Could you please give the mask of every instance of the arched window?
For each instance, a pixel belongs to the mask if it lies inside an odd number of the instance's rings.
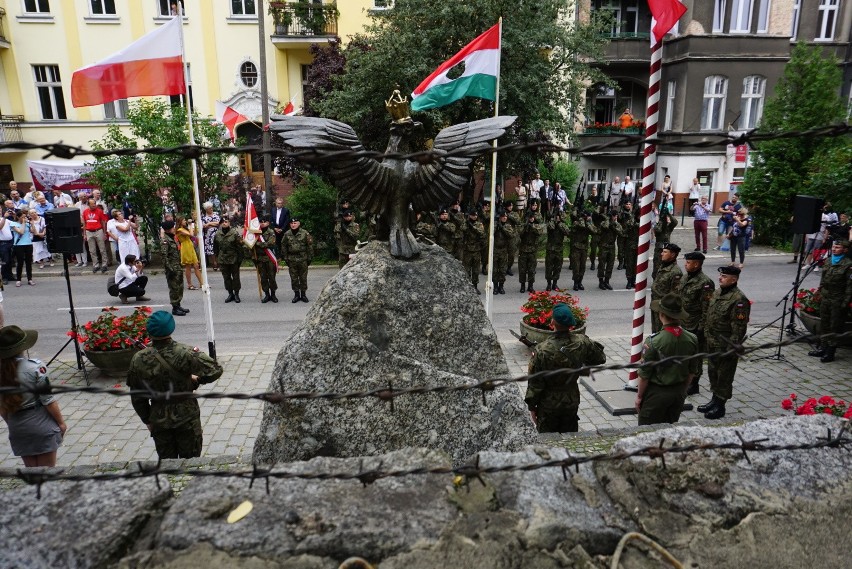
[[[728,80],[723,76],[713,75],[715,76],[709,76],[705,79],[701,123],[701,130],[721,130],[725,112]]]
[[[245,60],[240,67],[240,78],[243,84],[248,88],[252,88],[257,84],[258,78],[258,70],[254,63]]]
[[[752,129],[757,127],[762,115],[766,80],[761,76],[756,75],[745,77],[743,81],[743,89],[741,103],[741,114],[738,123],[741,129]]]

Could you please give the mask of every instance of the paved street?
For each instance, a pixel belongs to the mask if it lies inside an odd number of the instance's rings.
[[[306,314],[312,304],[289,304],[287,271],[279,274],[281,304],[262,306],[252,292],[254,273],[245,270],[242,305],[221,303],[220,274],[211,271],[218,354],[226,372],[217,383],[202,387],[202,391],[259,392],[267,390],[278,349]],[[789,363],[767,360],[741,362],[725,422],[782,415],[779,401],[793,392],[806,396],[832,395],[852,400],[852,384],[849,380],[850,350],[841,350],[837,363],[826,365],[806,356],[806,343],[782,348],[782,353],[803,371],[797,371]],[[61,396],[60,401],[69,429],[58,457],[59,466],[86,465],[155,459],[154,446],[125,397],[76,393]],[[48,361],[64,342],[69,324],[64,278],[37,276],[37,287],[5,288],[6,322],[40,330],[40,340],[30,354]],[[203,457],[249,461],[262,414],[262,403],[224,399],[201,402],[205,441]],[[787,264],[787,254],[757,248],[747,258],[741,286],[754,302],[750,334],[781,314],[775,305],[795,277],[795,267]],[[592,309],[588,334],[604,343],[609,363],[624,363],[628,360],[632,294],[628,291],[601,291],[591,285],[579,298]],[[509,276],[506,295],[495,297],[494,324],[513,377],[525,375],[529,351],[509,334],[509,328],[517,329],[523,295],[518,293],[514,280]],[[104,292],[106,277],[77,272],[71,280],[79,318],[83,321],[94,318],[102,304],[111,300]],[[636,425],[635,415],[613,417],[581,386],[580,431],[593,432]],[[186,292],[187,304],[193,313],[178,320],[177,340],[205,347],[201,292]],[[68,347],[49,370],[54,384],[84,385],[73,361],[73,349]],[[337,268],[311,268],[309,297],[315,297]],[[20,459],[10,455],[5,424],[0,427],[0,466],[20,466]],[[163,276],[152,275],[152,304],[167,298]],[[776,341],[779,329],[774,326],[759,333],[751,343]],[[123,386],[115,380],[94,374],[93,385],[104,387]],[[708,274],[727,259],[717,252],[707,262]],[[689,242],[689,229],[679,229],[674,238],[685,246]],[[701,395],[690,399],[697,405],[708,399],[705,372]],[[705,420],[695,411],[684,413],[683,421]],[[819,274],[811,276],[805,285],[816,286]],[[614,285],[624,279],[620,272],[612,281]],[[543,278],[543,263],[539,263],[539,276]],[[561,285],[570,284],[570,278],[563,277]],[[587,277],[587,286],[597,281]]]

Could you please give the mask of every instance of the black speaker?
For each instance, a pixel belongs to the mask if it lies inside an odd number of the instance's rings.
[[[59,208],[45,212],[46,234],[46,242],[48,249],[51,253],[60,253],[75,254],[84,252],[81,222],[81,211],[77,208]]]
[[[811,196],[796,195],[794,205],[792,230],[794,234],[807,234],[819,231],[821,225],[822,213],[822,209],[824,205],[824,199]]]

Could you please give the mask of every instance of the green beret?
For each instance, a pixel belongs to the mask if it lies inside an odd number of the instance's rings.
[[[170,336],[173,332],[175,328],[175,321],[172,315],[165,311],[160,310],[151,314],[146,323],[146,329],[149,335],[153,338],[162,338]]]
[[[559,303],[553,308],[552,315],[554,321],[563,326],[569,327],[572,326],[576,326],[576,320],[573,313],[568,305],[564,303]]]

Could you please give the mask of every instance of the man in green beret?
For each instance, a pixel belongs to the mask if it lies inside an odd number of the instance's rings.
[[[146,328],[152,341],[151,345],[133,355],[126,383],[130,389],[163,392],[192,392],[202,384],[211,383],[222,375],[223,369],[217,362],[197,349],[174,341],[171,336],[175,328],[174,316],[165,311],[156,311],[147,319]],[[151,433],[160,459],[175,458],[188,458],[200,456],[203,442],[199,402],[195,399],[156,400],[145,394],[131,395],[131,402],[136,412]]]
[[[687,390],[701,367],[701,359],[695,358],[685,361],[659,365],[643,366],[638,369],[639,383],[635,406],[638,413],[638,425],[646,425],[660,423],[677,423],[685,400]],[[698,337],[681,327],[681,322],[688,318],[689,314],[684,310],[681,298],[677,294],[671,293],[658,300],[652,301],[651,308],[658,314],[662,324],[661,331],[648,337],[643,346],[642,364],[651,364],[670,357],[683,357],[692,356],[698,353]]]
[[[554,307],[551,321],[555,332],[551,338],[535,346],[528,368],[530,375],[557,369],[563,371],[529,379],[525,400],[539,432],[578,432],[578,410],[580,402],[580,395],[577,382],[580,374],[569,370],[589,365],[600,365],[606,362],[603,346],[584,335],[572,332],[576,324],[576,320],[569,306],[561,302]],[[581,374],[588,375],[588,371]]]
[[[839,334],[843,332],[852,297],[852,262],[847,255],[849,248],[849,241],[842,240],[833,242],[830,256],[825,263],[821,276],[820,285],[822,300],[820,306],[820,334],[834,333]],[[838,342],[837,338],[826,338],[807,354],[813,357],[821,357],[820,361],[824,363],[834,362]]]

